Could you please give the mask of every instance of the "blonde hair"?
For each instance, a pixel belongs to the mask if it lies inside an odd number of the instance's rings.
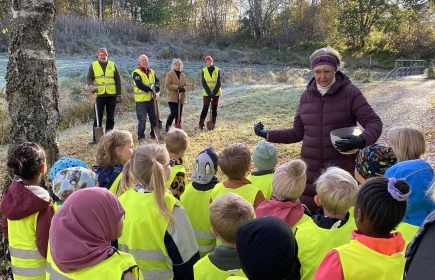
[[[349,172],[337,167],[328,167],[315,182],[317,194],[322,202],[322,206],[331,213],[336,215],[339,214],[345,214],[354,204],[358,188],[358,182],[353,178]]]
[[[230,243],[235,243],[237,230],[241,225],[249,220],[254,219],[254,209],[252,205],[242,197],[240,195],[233,193],[225,193],[212,202],[209,207],[209,216],[212,227],[221,238],[223,240]]]
[[[185,150],[186,150],[189,144],[189,140],[188,136],[184,130],[176,128],[171,128],[168,133],[167,133],[165,142],[166,146],[166,149],[171,153],[180,154]]]
[[[130,159],[124,166],[120,189],[117,194],[121,194],[130,188],[135,183],[144,186],[153,193],[159,209],[159,212],[165,217],[169,219],[172,226],[175,222],[175,219],[165,202],[165,196],[168,191],[166,187],[166,182],[170,174],[169,159],[169,155],[166,149],[160,145],[156,144],[148,144],[139,147],[134,151]]]
[[[132,135],[129,131],[125,130],[112,130],[103,135],[100,140],[97,147],[96,156],[96,160],[97,166],[102,167],[108,167],[122,165],[124,164],[119,156],[117,155],[116,150],[117,147],[124,147],[127,143],[128,140],[132,139]]]
[[[183,63],[180,58],[174,58],[171,65],[172,69],[174,69],[176,63],[179,62],[181,65],[180,71],[183,70]]]
[[[249,148],[245,145],[241,143],[234,143],[229,146],[222,151],[219,155],[218,160],[218,165],[224,174],[231,180],[244,178],[248,171],[251,161],[251,156]]]
[[[408,127],[404,127],[394,126],[390,131],[388,137],[388,142],[391,147],[396,155],[398,162],[420,158],[420,156],[426,152],[426,142],[423,134],[419,130],[412,128]]]

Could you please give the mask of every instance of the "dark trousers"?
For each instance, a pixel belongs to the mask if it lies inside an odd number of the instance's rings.
[[[178,103],[172,102],[168,102],[169,107],[170,109],[170,113],[167,119],[166,126],[166,127],[170,127],[175,119],[176,119],[176,124],[178,121]],[[180,123],[181,125],[181,120],[183,108],[183,104],[180,104]]]
[[[203,96],[203,106],[200,117],[199,126],[204,126],[204,122],[209,110],[209,108],[212,98],[212,122],[215,123],[216,123],[217,113],[217,109],[219,101],[219,97],[221,96],[218,96],[211,98],[208,96]]]
[[[95,107],[94,110],[94,120],[93,127],[97,127],[97,117],[98,117],[99,128],[100,127],[102,127],[102,123],[104,111],[104,108],[106,108],[106,120],[105,131],[106,133],[111,130],[113,129],[115,123],[114,119],[116,104],[116,97],[115,95],[112,97],[99,97],[96,99],[96,103],[98,115],[99,116],[95,116]],[[95,140],[95,136],[93,131],[93,140]]]
[[[136,113],[138,121],[138,131],[137,131],[139,140],[140,139],[144,139],[145,137],[146,120],[146,116],[148,115],[151,126],[151,131],[149,136],[154,137],[154,132],[153,130],[155,126],[155,113],[153,100],[150,101],[140,102],[136,102]]]

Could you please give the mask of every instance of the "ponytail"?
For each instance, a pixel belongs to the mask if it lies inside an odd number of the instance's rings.
[[[119,197],[125,192],[131,188],[134,182],[134,180],[131,173],[131,160],[127,161],[123,168],[123,172],[119,187],[117,191],[116,196]]]

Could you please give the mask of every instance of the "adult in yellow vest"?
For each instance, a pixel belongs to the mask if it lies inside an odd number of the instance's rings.
[[[25,142],[13,150],[7,162],[8,167],[12,169],[13,173],[19,177],[19,180],[13,180],[10,186],[4,190],[1,203],[2,223],[2,230],[4,237],[8,239],[11,258],[11,266],[14,280],[41,280],[45,279],[45,272],[48,238],[51,220],[53,216],[53,210],[49,193],[43,188],[37,185],[41,177],[47,171],[46,162],[46,156],[43,148],[35,143],[29,142]]]
[[[158,144],[147,144],[139,147],[134,151],[130,161],[125,164],[122,181],[127,185],[134,185],[120,196],[119,200],[125,209],[126,215],[124,233],[118,240],[120,250],[132,254],[135,258],[145,279],[163,280],[176,279],[193,279],[193,266],[199,259],[199,252],[194,233],[185,210],[180,206],[179,201],[166,189],[166,182],[171,173],[169,155],[165,148]]]
[[[98,59],[92,63],[88,71],[87,80],[88,87],[96,104],[97,115],[95,115],[93,127],[97,127],[97,117],[99,126],[102,127],[102,121],[104,112],[104,108],[106,108],[106,123],[105,132],[109,131],[113,129],[115,122],[115,117],[114,119],[116,103],[120,103],[122,101],[121,96],[121,80],[120,75],[113,61],[108,60],[108,53],[106,48],[100,48],[97,52]],[[93,140],[88,144],[96,144],[95,135],[93,135]]]
[[[136,113],[138,121],[138,128],[137,132],[139,141],[145,139],[146,118],[147,114],[151,125],[150,138],[155,139],[154,129],[155,125],[155,114],[153,98],[158,96],[160,91],[160,81],[156,76],[154,71],[148,67],[149,61],[148,57],[143,54],[138,57],[138,67],[132,72],[134,97],[136,104]],[[153,95],[155,91],[156,96]]]
[[[54,215],[50,234],[49,253],[47,261],[47,279],[74,279],[78,280],[93,279],[143,279],[136,261],[130,254],[120,252],[110,245],[110,241],[120,237],[123,231],[125,212],[117,198],[105,188],[86,188],[74,192]]]
[[[210,103],[212,102],[212,121],[214,125],[216,123],[217,113],[217,109],[220,97],[222,93],[221,84],[221,75],[218,67],[213,65],[213,58],[209,55],[205,57],[206,67],[202,69],[202,76],[201,81],[203,89],[203,106],[200,117],[199,124],[199,130],[203,131],[204,124],[207,114],[209,110]]]

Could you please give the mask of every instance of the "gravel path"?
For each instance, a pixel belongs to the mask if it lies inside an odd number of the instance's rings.
[[[422,158],[427,161],[435,168],[435,129],[434,125],[435,109],[435,80],[427,80],[423,74],[417,76],[411,76],[399,79],[383,84],[374,85],[363,89],[363,93],[373,108],[381,118],[383,122],[383,132],[378,142],[386,145],[388,133],[390,128],[397,125],[414,127],[422,131],[425,136],[428,146],[427,152]]]

